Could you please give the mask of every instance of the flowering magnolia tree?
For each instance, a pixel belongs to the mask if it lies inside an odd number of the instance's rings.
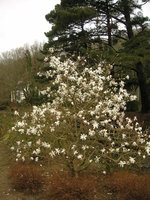
[[[52,56],[48,62],[50,63],[51,69],[43,74],[39,73],[39,76],[55,77],[53,84],[58,89],[54,91],[49,88],[44,92],[49,96],[55,96],[55,97],[52,103],[46,103],[40,106],[33,106],[32,112],[26,113],[21,117],[18,116],[18,120],[12,129],[12,133],[15,134],[15,141],[11,149],[16,152],[16,160],[32,160],[38,162],[44,159],[54,158],[60,156],[66,165],[71,171],[73,175],[77,175],[81,171],[86,169],[93,162],[98,164],[104,170],[108,167],[116,166],[125,167],[123,166],[136,165],[141,166],[142,161],[150,152],[150,144],[149,139],[146,133],[142,133],[142,129],[136,120],[132,121],[131,119],[125,117],[126,103],[128,101],[135,100],[134,96],[128,94],[124,86],[124,81],[115,81],[110,72],[112,67],[104,62],[100,63],[94,67],[90,68],[84,59],[84,63],[80,57],[76,62],[69,59],[63,62],[58,58]]]

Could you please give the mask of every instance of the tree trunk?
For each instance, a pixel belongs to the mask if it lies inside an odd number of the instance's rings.
[[[70,163],[67,163],[68,169],[70,170],[72,178],[73,177],[79,178],[77,177],[79,176],[78,172],[75,167],[74,164],[73,160],[72,159],[68,162]]]
[[[112,38],[111,31],[112,33],[111,26],[110,18],[109,7],[109,1],[107,0],[106,1],[107,10],[106,8],[107,23],[107,29],[108,41],[108,45],[111,46],[112,46]]]
[[[130,11],[129,0],[123,0],[123,12],[125,19],[126,23],[126,27],[129,40],[130,39],[134,36],[133,33],[131,19],[130,15]]]
[[[141,99],[141,111],[142,113],[146,113],[149,112],[150,108],[150,102],[148,92],[148,90],[145,78],[143,71],[143,64],[140,62],[139,61],[136,65],[136,71],[139,84]]]

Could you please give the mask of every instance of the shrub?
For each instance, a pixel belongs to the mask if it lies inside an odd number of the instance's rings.
[[[115,197],[115,199],[120,200],[146,200],[150,199],[150,175],[148,174],[138,174],[126,171],[118,171],[120,172],[115,172],[107,181],[107,185],[112,193],[114,193]]]
[[[26,193],[32,193],[32,194],[40,192],[42,190],[44,182],[44,178],[43,178],[41,170],[34,166],[34,165],[22,163],[18,163],[14,165],[13,165],[10,170],[10,176],[11,182],[13,186],[16,190],[25,192]]]
[[[122,167],[126,167],[140,164],[142,159],[149,155],[150,155],[150,144],[148,134],[143,132],[136,119],[132,120],[126,117],[125,118],[126,102],[130,100],[135,100],[135,96],[129,95],[124,86],[124,82],[120,80],[116,81],[110,74],[112,67],[105,62],[98,63],[96,66],[89,66],[85,59],[79,57],[77,61],[73,61],[69,59],[63,62],[58,58],[52,56],[50,62],[51,69],[44,74],[47,78],[54,78],[53,85],[58,87],[55,91],[50,89],[52,88],[47,86],[46,94],[50,97],[54,97],[53,102],[49,102],[41,105],[42,106],[33,106],[33,110],[29,113],[25,113],[22,117],[20,117],[12,129],[12,133],[16,135],[14,145],[11,149],[16,153],[16,160],[32,160],[38,162],[45,159],[61,157],[65,164],[74,175],[78,174],[89,167],[92,163],[96,163],[104,169],[109,169],[117,166]],[[38,74],[42,76],[43,74]]]
[[[8,108],[9,104],[9,102],[5,101],[7,102],[0,103],[0,111],[5,110]]]
[[[50,178],[47,185],[46,190],[47,197],[51,200],[90,200],[94,200],[96,184],[96,178],[92,177],[88,177],[82,176],[78,178],[70,176],[69,174],[65,173],[54,173]]]

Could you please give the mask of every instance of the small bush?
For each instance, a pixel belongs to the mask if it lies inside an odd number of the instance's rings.
[[[149,200],[150,198],[150,176],[149,174],[145,174],[137,175],[137,174],[125,171],[119,171],[121,172],[116,172],[107,180],[107,184],[111,192],[115,195],[115,199],[120,200]]]
[[[8,108],[9,104],[9,102],[5,101],[7,102],[0,103],[0,111],[5,110]]]
[[[75,178],[77,177],[72,177],[66,173],[60,174],[62,173],[56,173],[52,175],[48,182],[46,190],[47,197],[51,200],[90,200],[94,200],[96,183],[96,178],[92,177],[83,177]]]
[[[32,194],[40,192],[42,189],[44,181],[41,170],[39,170],[36,166],[29,164],[21,163],[17,163],[11,167],[10,174],[11,182],[13,186],[16,190],[25,192],[26,193],[30,193]]]

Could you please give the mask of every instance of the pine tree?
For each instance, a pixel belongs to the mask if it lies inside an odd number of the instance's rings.
[[[57,5],[54,10],[49,13],[51,14],[46,15],[46,19],[53,25],[51,31],[47,33],[46,34],[49,40],[48,44],[45,45],[45,49],[47,50],[48,48],[52,46],[59,49],[63,49],[64,50],[72,53],[72,52],[76,51],[78,52],[83,50],[81,49],[87,49],[90,44],[92,39],[90,35],[91,33],[92,32],[88,32],[85,28],[86,24],[88,24],[92,18],[96,16],[95,10],[93,8],[87,7],[83,7],[79,8],[75,7],[66,7],[59,5]]]
[[[141,6],[138,1],[130,0],[120,0],[116,1],[112,0],[61,0],[61,3],[55,7],[55,10],[51,11],[46,17],[47,21],[52,24],[52,30],[45,34],[48,38],[48,43],[44,47],[46,53],[50,47],[54,47],[58,51],[65,51],[71,54],[75,53],[78,55],[88,55],[85,53],[92,51],[96,54],[99,60],[100,56],[110,58],[116,54],[116,49],[112,55],[112,51],[114,48],[114,42],[121,38],[125,41],[128,41],[124,48],[121,41],[121,49],[123,48],[124,52],[117,49],[117,57],[119,57],[120,63],[119,63],[123,68],[127,58],[127,65],[129,64],[128,58],[133,56],[131,48],[133,41],[137,40],[136,34],[139,32],[143,32],[146,28],[146,23],[148,19],[139,14],[135,14],[135,9],[141,9]],[[139,75],[143,70],[143,77],[145,77],[144,73],[145,69],[144,64],[137,59],[134,63],[132,58],[130,70],[137,67],[136,73],[139,86],[141,82],[141,78]],[[147,101],[142,100],[142,112],[146,112],[148,103],[144,103]],[[140,86],[141,92],[141,100],[143,94],[142,92],[147,90],[145,83]],[[138,57],[135,45],[134,50],[134,57],[140,58]],[[149,102],[148,97],[147,91],[144,98]],[[94,60],[96,56],[91,55],[92,59]],[[148,37],[142,36],[145,37],[146,42]],[[143,78],[146,82],[147,78]],[[95,50],[98,46],[98,51]],[[139,69],[142,71],[138,73]],[[124,26],[120,26],[121,23]]]
[[[150,37],[150,30],[146,30],[144,31],[139,33],[134,37],[130,40],[124,44],[124,48],[121,52],[118,63],[121,63],[121,66],[124,71],[131,70],[135,72],[138,84],[140,89],[141,103],[141,112],[145,113],[150,111],[150,100],[149,89],[150,71],[150,67],[149,69],[150,63],[150,45],[148,42],[148,41]]]
[[[100,44],[104,38],[108,40],[107,41],[108,46],[113,46],[113,40],[116,36],[118,38],[131,39],[134,35],[133,27],[139,25],[143,28],[143,25],[147,19],[142,16],[134,15],[135,17],[133,19],[132,15],[136,9],[141,9],[141,5],[137,2],[133,0],[120,0],[116,1],[112,0],[77,0],[73,1],[65,0],[61,0],[61,3],[55,7],[55,9],[45,16],[47,20],[52,26],[52,30],[45,34],[48,38],[48,43],[46,44],[44,49],[47,51],[49,47],[53,47],[67,51],[71,53],[75,51],[80,53],[85,50],[91,47],[91,44]],[[120,28],[120,24],[124,24],[125,29]]]

